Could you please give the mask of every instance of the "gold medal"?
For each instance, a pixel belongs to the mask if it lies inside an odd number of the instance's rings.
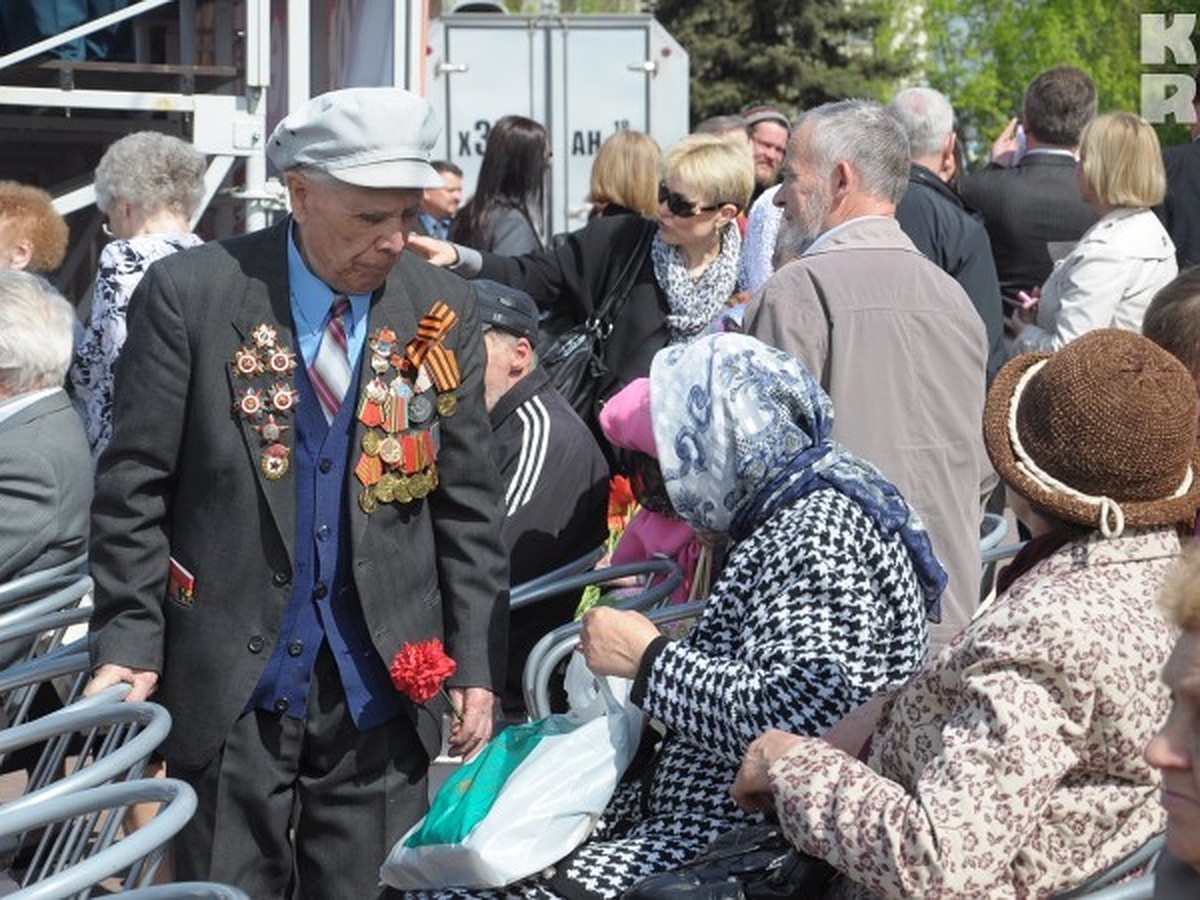
[[[373,486],[366,486],[360,491],[359,500],[360,507],[365,513],[370,514],[377,508],[377,502]]]
[[[409,482],[410,491],[414,499],[422,499],[429,493],[429,484],[424,472],[419,472],[410,477]]]
[[[377,456],[380,451],[380,445],[383,440],[378,432],[374,430],[369,430],[364,433],[361,443],[363,451],[370,456]]]
[[[457,403],[456,396],[453,392],[447,391],[438,395],[437,404],[437,410],[439,414],[444,417],[448,417],[453,416],[457,408]]]
[[[396,477],[390,473],[385,473],[381,477],[375,487],[375,496],[380,503],[390,503],[395,499],[394,488],[395,490]]]
[[[413,500],[413,496],[409,478],[402,476],[397,476],[394,491],[395,500],[404,503],[408,503]]]

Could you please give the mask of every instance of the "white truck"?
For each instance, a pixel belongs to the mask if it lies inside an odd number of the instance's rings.
[[[587,195],[592,161],[602,141],[620,128],[650,133],[664,149],[688,132],[688,58],[684,49],[649,15],[554,15],[532,16],[479,13],[453,13],[430,22],[424,89],[443,123],[440,157],[456,162],[464,171],[465,195],[472,193],[491,124],[502,115],[517,114],[536,120],[548,128],[553,156],[546,193],[544,234],[550,235],[579,228],[587,221]]]

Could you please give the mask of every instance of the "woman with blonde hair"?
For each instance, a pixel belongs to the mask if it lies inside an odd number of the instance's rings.
[[[594,376],[600,402],[634,379],[647,374],[653,354],[668,344],[688,341],[708,329],[734,296],[741,241],[736,218],[745,208],[754,185],[746,149],[709,135],[691,135],[682,139],[667,151],[663,180],[658,183],[658,205],[654,219],[632,216],[601,217],[569,235],[554,249],[514,256],[481,253],[461,245],[410,235],[409,245],[423,256],[468,278],[483,277],[522,289],[532,296],[549,320],[542,333],[555,335],[589,320],[627,273],[629,282],[623,287],[619,313],[604,327],[603,373]],[[595,410],[584,409],[581,414],[594,425]]]
[[[1175,247],[1152,208],[1163,200],[1166,182],[1160,147],[1154,131],[1142,118],[1127,112],[1112,112],[1093,119],[1082,131],[1077,174],[1082,199],[1102,217],[1056,267],[1025,309],[1015,311],[1012,323],[1016,334],[1010,355],[1036,350],[1054,350],[1094,329],[1110,326],[1138,332],[1151,298],[1177,274]]]
[[[612,135],[601,144],[592,166],[588,199],[592,206],[589,218],[635,213],[647,217],[656,216],[658,205],[657,190],[662,168],[662,154],[657,142],[645,133],[629,130],[621,130]]]

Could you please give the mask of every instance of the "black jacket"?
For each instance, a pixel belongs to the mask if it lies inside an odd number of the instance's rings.
[[[989,344],[987,375],[989,383],[1005,360],[1003,340],[1003,313],[1000,289],[990,242],[981,220],[971,213],[953,189],[924,166],[913,164],[910,169],[909,186],[896,211],[896,216],[903,230],[923,254],[960,283],[984,322]]]
[[[964,177],[958,190],[968,206],[981,214],[990,240],[1002,294],[1006,301],[1018,304],[1017,293],[1042,285],[1054,266],[1046,245],[1051,242],[1076,242],[1097,219],[1097,214],[1081,200],[1076,179],[1076,162],[1067,155],[1035,152],[1024,156],[1015,168],[991,167]]]
[[[600,217],[566,236],[564,241],[553,249],[512,257],[482,253],[483,266],[479,276],[525,290],[552,319],[543,329],[549,337],[586,320],[605,297],[646,229],[657,227],[651,220],[635,216]],[[600,398],[607,398],[633,379],[648,375],[652,356],[668,342],[669,332],[666,322],[668,303],[656,280],[648,251],[635,276],[633,287],[605,345],[605,359],[611,370],[601,385]],[[550,345],[544,338],[542,347]]]
[[[1200,264],[1200,141],[1193,141],[1187,144],[1169,147],[1163,151],[1167,180],[1166,196],[1163,203],[1155,209],[1176,247],[1179,270]]]
[[[502,534],[510,555],[510,584],[517,585],[559,567],[598,547],[607,536],[608,465],[592,434],[563,397],[552,387],[544,370],[535,368],[501,397],[489,414],[492,428],[491,454],[504,487],[504,519]],[[509,659],[504,700],[507,709],[521,709],[520,687],[523,664],[534,643],[549,630],[572,619],[579,597],[576,593],[568,597],[557,597],[511,614],[509,634]]]

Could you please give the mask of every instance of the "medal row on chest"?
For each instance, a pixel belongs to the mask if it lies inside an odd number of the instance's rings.
[[[382,503],[405,503],[424,498],[437,487],[438,421],[456,413],[460,374],[454,352],[442,344],[447,333],[457,322],[457,315],[441,300],[418,322],[417,335],[400,349],[394,329],[382,326],[368,337],[370,377],[364,380],[355,415],[362,426],[361,452],[353,472],[362,485],[359,497],[360,506],[368,515]],[[291,450],[287,442],[288,422],[300,400],[291,378],[298,364],[295,352],[279,343],[277,330],[264,322],[251,331],[249,344],[236,350],[231,366],[235,379],[253,382],[235,391],[234,411],[260,436],[260,469],[268,480],[282,479],[289,471]]]

